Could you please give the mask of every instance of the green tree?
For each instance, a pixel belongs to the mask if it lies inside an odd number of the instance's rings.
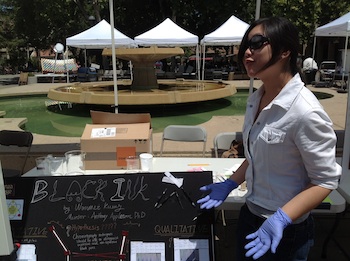
[[[16,26],[15,28],[19,36],[26,41],[27,44],[40,49],[45,49],[57,42],[65,42],[67,35],[71,35],[73,30],[77,30],[74,28],[83,28],[84,24],[80,21],[83,21],[81,14],[78,10],[77,5],[72,1],[34,0],[28,1],[16,0],[14,1],[16,10],[15,22]]]
[[[109,20],[109,0],[0,0],[1,11],[0,26],[0,45],[8,48],[11,52],[11,57],[21,60],[20,49],[30,46],[40,49],[45,49],[58,42],[65,43],[65,39],[90,27],[93,22],[98,22],[103,19]],[[168,17],[187,30],[201,38],[216,29],[232,15],[236,16],[246,22],[251,23],[255,18],[256,1],[247,0],[236,1],[222,0],[211,1],[206,0],[114,0],[114,7],[115,27],[128,36],[132,38],[152,28]],[[350,10],[349,0],[341,2],[334,0],[261,0],[261,17],[277,15],[285,16],[293,21],[299,29],[301,42],[304,46],[312,46],[314,29],[318,26],[327,23]],[[91,16],[95,17],[95,21],[89,21]]]
[[[321,0],[320,3],[320,7],[322,11],[319,15],[317,23],[317,27],[328,23],[332,21],[349,12],[350,10],[350,2],[349,0],[341,1],[329,1]]]
[[[9,60],[7,56],[1,59],[0,60],[0,66],[2,67],[10,65],[16,72],[19,66],[23,64],[26,60],[25,53],[23,50],[25,46],[24,40],[20,37],[18,35],[15,30],[15,21],[14,23],[15,11],[10,0],[2,0],[0,3],[0,48],[6,48],[8,54]]]

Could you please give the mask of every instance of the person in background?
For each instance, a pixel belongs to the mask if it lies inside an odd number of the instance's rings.
[[[243,141],[246,159],[234,174],[224,182],[211,184],[201,188],[202,191],[209,191],[208,195],[198,200],[203,210],[219,206],[233,189],[243,182],[247,181],[246,203],[241,209],[237,225],[237,260],[307,260],[309,250],[313,243],[313,221],[310,211],[319,205],[338,185],[340,174],[335,158],[336,137],[332,127],[332,122],[312,92],[306,88],[300,77],[297,61],[299,42],[297,29],[289,20],[279,17],[272,17],[255,20],[247,30],[242,40],[238,56],[239,61],[243,63],[249,77],[261,79],[263,85],[248,98],[243,129]]]
[[[303,71],[318,70],[318,66],[316,61],[313,58],[309,57],[307,58],[303,61]]]
[[[223,158],[235,158],[244,157],[243,146],[243,145],[242,141],[233,140],[230,145],[230,148],[226,151],[223,152],[221,156]]]

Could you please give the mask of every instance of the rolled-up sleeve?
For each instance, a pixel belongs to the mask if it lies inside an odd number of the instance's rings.
[[[337,188],[341,173],[337,165],[335,157],[336,136],[332,126],[332,122],[322,109],[318,110],[311,110],[305,113],[300,120],[299,125],[296,129],[295,138],[296,145],[299,149],[302,158],[309,177],[312,184],[329,189],[335,189]]]

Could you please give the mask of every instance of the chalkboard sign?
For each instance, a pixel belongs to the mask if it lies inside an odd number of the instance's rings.
[[[145,173],[71,176],[33,177],[11,178],[5,179],[5,187],[13,237],[16,242],[35,245],[37,260],[41,261],[70,260],[106,260],[148,261],[213,260],[213,232],[214,214],[213,210],[201,210],[196,202],[203,195],[198,188],[212,182],[212,172],[173,172],[173,176],[184,183],[180,188],[168,180],[163,173]]]

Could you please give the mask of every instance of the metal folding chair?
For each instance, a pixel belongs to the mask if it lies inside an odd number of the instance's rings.
[[[215,136],[213,141],[214,145],[214,149],[215,157],[218,158],[219,158],[219,150],[225,150],[225,151],[230,149],[230,146],[233,140],[241,140],[243,139],[242,134],[241,132],[222,132],[224,133],[220,133]]]
[[[207,137],[207,133],[205,129],[203,127],[199,126],[174,125],[169,125],[164,129],[162,139],[160,151],[160,156],[162,156],[163,152],[164,144],[165,140],[171,141],[194,142],[203,142],[203,146],[202,155],[204,158],[206,145]]]
[[[27,160],[32,144],[33,140],[33,136],[31,132],[24,131],[6,130],[1,130],[0,133],[0,146],[16,147],[25,149],[25,155],[23,160],[21,164],[17,164],[18,168],[4,169],[3,170],[4,177],[6,177],[19,176],[23,174],[24,170]]]

